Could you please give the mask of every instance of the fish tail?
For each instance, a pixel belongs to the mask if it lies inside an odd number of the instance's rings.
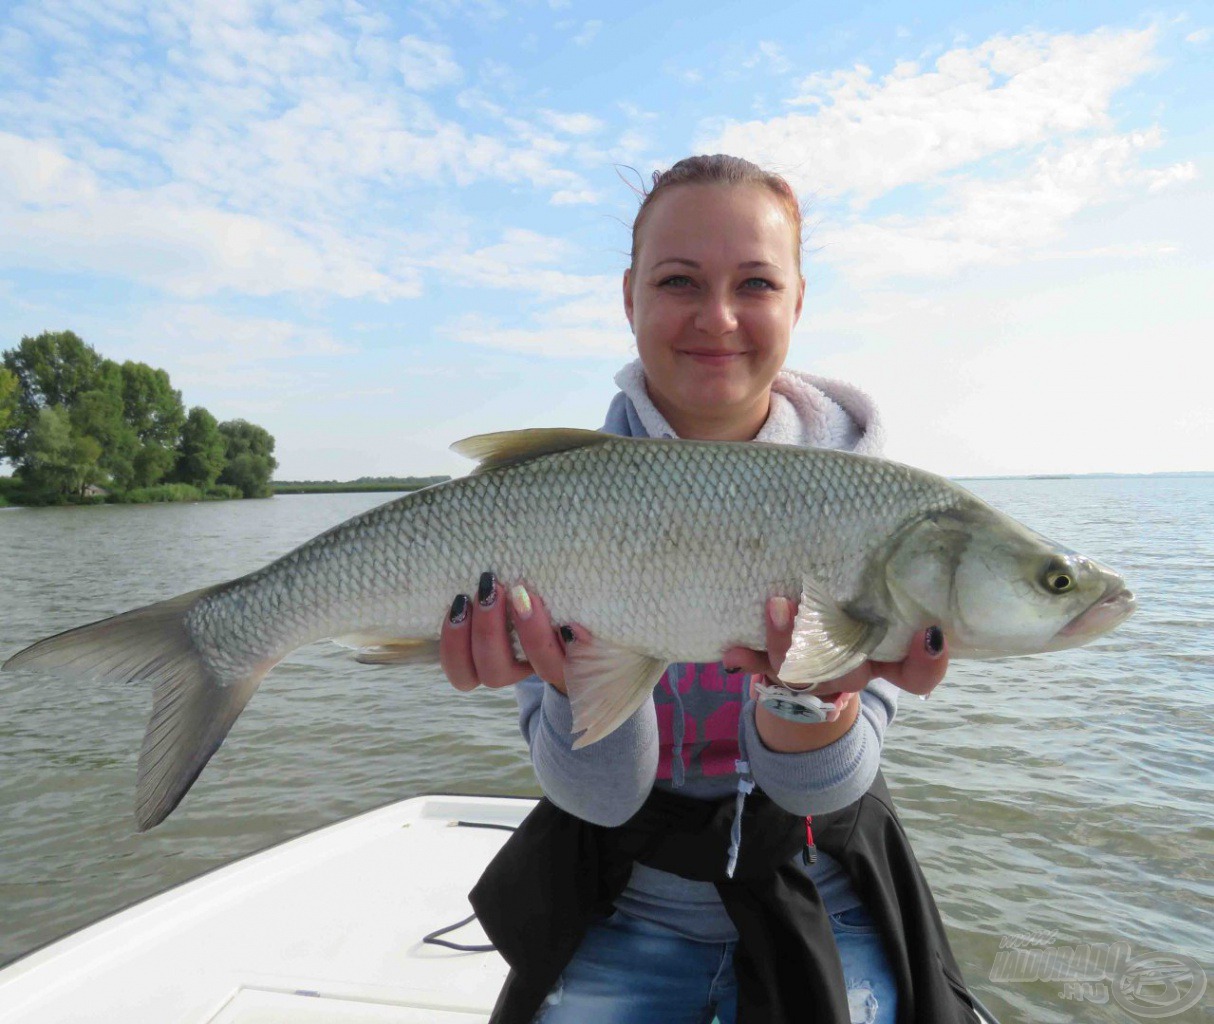
[[[135,816],[141,832],[158,824],[177,806],[221,743],[261,681],[278,659],[268,660],[237,676],[214,667],[194,642],[185,618],[198,601],[228,586],[223,584],[186,594],[64,632],[39,641],[5,661],[3,669],[65,670],[92,678],[120,681],[147,680],[153,684],[153,708],[139,759]]]

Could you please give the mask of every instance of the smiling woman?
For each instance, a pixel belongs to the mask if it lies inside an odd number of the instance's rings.
[[[623,278],[624,308],[644,364],[648,396],[681,437],[694,428],[707,440],[750,440],[767,419],[771,386],[787,355],[792,330],[801,315],[805,284],[800,272],[800,207],[787,182],[737,158],[720,155],[685,160],[660,177],[643,201],[633,228],[632,263]]]
[[[903,662],[869,662],[799,694],[778,679],[798,608],[782,596],[768,601],[765,650],[731,648],[719,663],[671,665],[649,699],[610,736],[590,746],[579,742],[566,685],[566,657],[594,657],[595,638],[574,623],[555,629],[540,595],[486,571],[476,599],[457,595],[441,637],[442,664],[454,687],[515,685],[533,763],[546,798],[486,873],[472,900],[486,929],[515,969],[492,1020],[552,1024],[760,1019],[777,1023],[810,1017],[833,1024],[893,1022],[907,1003],[923,1024],[977,1021],[928,889],[895,818],[878,771],[881,740],[896,708],[898,687],[923,695],[941,681],[948,661],[937,626],[916,633]],[[621,373],[604,431],[631,436],[742,442],[756,440],[879,454],[881,435],[871,401],[850,386],[784,369],[791,333],[801,314],[805,285],[800,269],[800,210],[786,181],[734,156],[689,157],[655,178],[634,223],[631,266],[623,274],[623,304],[641,358]],[[578,905],[579,878],[597,871],[604,904]],[[507,626],[516,630],[528,661],[516,661]]]

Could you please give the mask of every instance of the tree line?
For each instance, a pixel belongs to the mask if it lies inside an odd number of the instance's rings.
[[[269,482],[276,467],[274,439],[266,429],[241,419],[219,422],[201,405],[186,409],[167,372],[136,361],[118,362],[105,358],[70,330],[23,337],[17,346],[2,353],[0,369],[0,453],[15,469],[8,491],[13,500],[34,504],[86,500],[104,490],[111,500],[177,500],[210,497],[262,497],[271,495]]]

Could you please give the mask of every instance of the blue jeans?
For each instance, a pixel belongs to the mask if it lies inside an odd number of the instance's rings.
[[[734,1024],[737,1014],[737,986],[732,964],[734,943],[704,943],[684,938],[670,929],[618,912],[591,928],[536,1017],[535,1024],[708,1024],[715,1019],[722,1024]],[[893,1024],[896,1012],[896,988],[876,928],[866,912],[858,907],[830,917],[844,970],[853,1024]],[[806,1020],[813,1019],[812,1007],[807,1005]]]

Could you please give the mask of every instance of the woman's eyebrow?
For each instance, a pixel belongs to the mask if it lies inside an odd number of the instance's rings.
[[[672,263],[700,270],[701,265],[696,261],[682,257],[668,257],[653,264],[655,269],[665,264]],[[749,269],[765,267],[770,267],[774,269],[779,269],[779,265],[765,260],[753,260],[741,262],[737,265],[739,269]]]

